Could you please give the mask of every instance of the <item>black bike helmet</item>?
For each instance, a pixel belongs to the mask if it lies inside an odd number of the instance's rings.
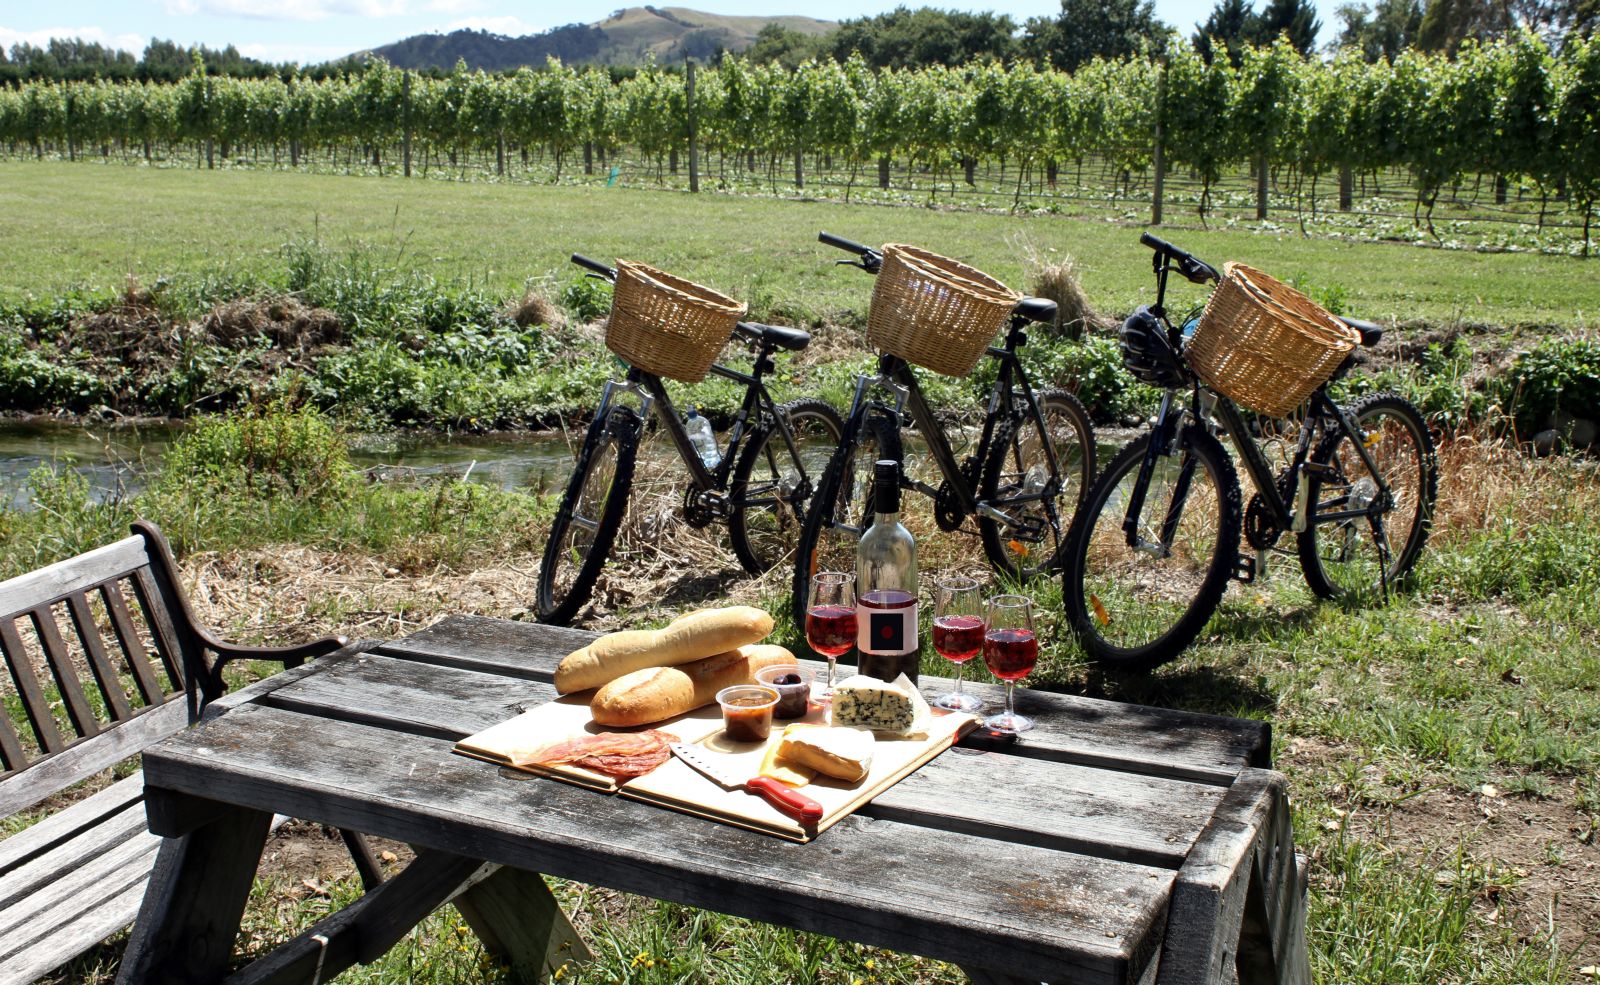
[[[1119,335],[1120,348],[1125,366],[1139,381],[1162,388],[1175,388],[1183,385],[1186,375],[1179,355],[1173,348],[1162,324],[1146,307],[1142,306],[1124,322]]]

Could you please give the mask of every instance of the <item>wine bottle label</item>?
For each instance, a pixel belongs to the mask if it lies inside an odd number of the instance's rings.
[[[888,609],[873,608],[864,606],[858,607],[858,631],[857,646],[862,653],[897,655],[913,652],[918,646],[918,605],[914,603],[907,606]]]

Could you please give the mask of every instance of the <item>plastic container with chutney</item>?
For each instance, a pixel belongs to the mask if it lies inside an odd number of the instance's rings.
[[[757,742],[766,740],[770,734],[774,709],[780,698],[779,692],[771,687],[760,685],[734,685],[718,692],[717,699],[723,711],[725,733],[730,740],[742,742]]]

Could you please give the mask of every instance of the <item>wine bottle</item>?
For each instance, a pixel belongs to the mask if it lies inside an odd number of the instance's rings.
[[[903,673],[916,682],[920,660],[920,638],[918,624],[917,566],[915,542],[909,531],[899,522],[900,491],[898,462],[880,459],[874,466],[874,521],[859,542],[857,564],[858,672],[890,682]]]

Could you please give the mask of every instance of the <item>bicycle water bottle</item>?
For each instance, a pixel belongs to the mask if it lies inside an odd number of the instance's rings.
[[[686,419],[686,430],[692,444],[707,469],[715,469],[720,462],[720,453],[716,443],[710,422],[695,410],[691,410]]]

